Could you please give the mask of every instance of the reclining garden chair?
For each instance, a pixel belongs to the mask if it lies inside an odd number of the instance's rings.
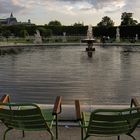
[[[129,136],[134,140],[136,140],[135,137],[131,135],[136,128],[140,121],[140,106],[136,98],[134,98],[131,100],[131,104],[130,108],[124,109],[99,109],[95,110],[92,112],[81,112],[79,100],[76,100],[75,103],[77,120],[79,121],[81,129],[81,140],[85,140],[91,136],[117,136],[118,138],[118,140],[120,140],[120,135],[125,134]],[[136,107],[131,107],[134,105]],[[85,134],[84,132],[85,130]]]
[[[1,99],[0,98],[0,103],[5,103],[10,101],[10,99],[9,95],[3,95]]]
[[[6,140],[6,135],[8,131],[13,129],[22,130],[23,132],[23,138],[24,136],[24,131],[36,131],[47,130],[51,136],[51,140],[53,140],[54,136],[52,130],[52,126],[54,121],[55,121],[56,133],[56,139],[58,139],[58,125],[57,123],[58,119],[57,115],[61,112],[61,96],[57,97],[53,109],[40,109],[40,107],[38,105],[34,104],[22,103],[24,104],[18,103],[6,103],[0,102],[0,106],[2,106],[0,109],[0,120],[6,125],[7,129],[4,134],[3,136],[3,140]]]

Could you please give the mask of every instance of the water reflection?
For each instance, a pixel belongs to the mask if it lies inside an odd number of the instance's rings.
[[[88,58],[83,46],[70,46],[64,47],[60,47],[47,47],[39,49],[32,49],[29,51],[24,51],[17,55],[7,55],[3,57],[0,57],[0,95],[7,93],[11,95],[13,101],[24,102],[30,102],[45,103],[53,101],[57,95],[63,96],[64,103],[74,103],[73,99],[78,99],[87,101],[92,99],[93,104],[127,104],[130,102],[130,98],[135,95],[139,95],[140,88],[139,84],[140,78],[140,57],[139,53],[140,51],[139,47],[134,47],[135,53],[127,52],[123,52],[124,48],[120,47],[96,47],[96,50],[93,54],[93,58]]]

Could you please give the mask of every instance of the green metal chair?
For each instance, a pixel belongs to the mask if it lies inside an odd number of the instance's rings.
[[[118,138],[118,140],[120,140],[120,135],[125,134],[129,136],[134,140],[136,140],[134,136],[132,136],[133,131],[135,130],[137,126],[140,122],[140,108],[139,104],[136,99],[133,98],[131,102],[131,107],[126,109],[98,109],[91,112],[81,112],[79,100],[76,100],[75,103],[77,120],[79,121],[81,129],[81,140],[85,140],[89,138],[91,136],[104,136],[102,137],[109,136],[117,136]],[[136,107],[132,107],[133,105],[138,106]]]
[[[7,132],[13,129],[22,130],[23,132],[23,138],[24,136],[24,131],[36,131],[47,130],[51,136],[51,140],[55,139],[54,138],[54,135],[52,131],[52,127],[55,120],[56,132],[56,139],[58,139],[58,119],[57,115],[61,112],[61,96],[57,97],[53,109],[40,109],[40,107],[38,105],[34,104],[22,103],[24,104],[16,103],[4,103],[0,102],[0,106],[2,106],[0,109],[0,120],[5,124],[7,128],[3,136],[3,140],[6,140],[6,136]]]

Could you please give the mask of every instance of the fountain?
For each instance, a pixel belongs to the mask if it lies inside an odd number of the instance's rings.
[[[66,32],[63,32],[63,36],[62,40],[63,42],[67,42],[66,37]]]
[[[120,30],[118,26],[116,29],[116,42],[120,42]]]
[[[34,43],[37,44],[42,44],[42,36],[41,38],[39,30],[36,30],[36,34],[34,35],[35,37]]]
[[[91,57],[92,57],[92,52],[95,51],[95,48],[93,48],[93,42],[95,42],[95,39],[93,37],[92,27],[90,24],[88,27],[87,34],[87,38],[86,39],[82,39],[81,42],[83,43],[87,43],[88,47],[86,49],[87,53],[88,51],[88,56]]]

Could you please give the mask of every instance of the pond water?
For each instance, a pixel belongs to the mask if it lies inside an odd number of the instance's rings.
[[[12,101],[21,102],[48,103],[53,102],[56,96],[61,95],[63,98],[63,103],[74,104],[74,100],[77,99],[84,101],[92,101],[93,104],[128,104],[132,96],[136,96],[140,95],[140,47],[133,47],[129,48],[123,47],[103,47],[95,46],[96,50],[93,54],[92,58],[88,57],[85,51],[85,46],[63,46],[49,47],[45,46],[47,47],[33,48],[16,55],[10,55],[0,56],[0,96],[6,93],[10,95]]]

